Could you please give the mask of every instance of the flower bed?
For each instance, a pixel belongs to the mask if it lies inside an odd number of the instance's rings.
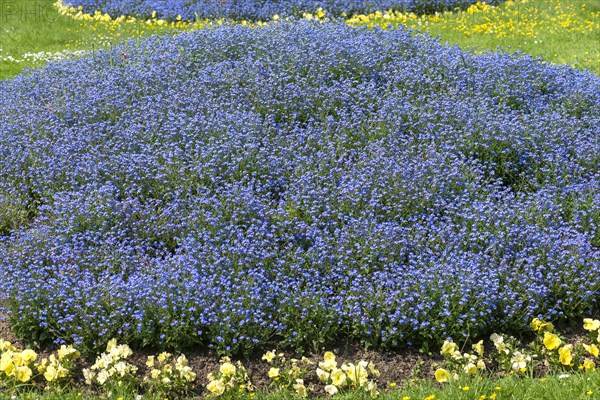
[[[180,348],[201,343],[223,352],[246,352],[275,340],[303,348],[330,344],[342,335],[380,348],[526,328],[530,316],[576,317],[597,309],[600,281],[600,195],[598,131],[600,124],[600,78],[568,68],[551,66],[526,57],[501,54],[473,55],[409,32],[357,29],[342,24],[305,22],[257,28],[223,26],[169,38],[156,37],[79,60],[56,64],[0,84],[0,150],[0,274],[0,294],[16,333],[28,340],[75,343],[79,348],[101,348],[112,337],[125,338],[129,344]]]
[[[374,1],[352,0],[249,0],[172,0],[168,1],[146,0],[74,0],[69,3],[75,6],[82,6],[85,13],[93,13],[98,10],[113,16],[128,15],[135,15],[147,18],[152,16],[155,11],[158,17],[174,20],[179,18],[190,21],[207,18],[222,18],[238,20],[269,20],[275,15],[282,17],[298,17],[305,13],[314,13],[321,9],[326,11],[328,15],[333,16],[360,14],[391,9],[423,13],[448,10],[458,7],[464,7],[475,2],[475,0],[390,0]]]

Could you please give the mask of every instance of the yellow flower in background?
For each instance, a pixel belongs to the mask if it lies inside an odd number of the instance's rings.
[[[279,377],[280,369],[278,368],[270,368],[270,371],[269,369],[268,374],[269,378],[272,378]]]
[[[546,331],[550,332],[553,331],[554,327],[552,323],[548,322],[546,322],[537,318],[534,318],[530,325],[533,331],[538,332],[542,332]]]
[[[323,362],[320,362],[319,365],[320,368],[325,371],[331,371],[337,367],[337,362],[334,360],[336,359],[327,359]]]
[[[226,376],[232,376],[235,374],[236,370],[236,369],[235,365],[234,365],[229,362],[225,362],[225,363],[221,365],[220,370],[221,373]]]
[[[569,344],[562,347],[558,350],[560,363],[567,366],[571,365],[573,358],[571,351],[573,346]]]
[[[14,351],[17,349],[13,346],[12,346],[11,342],[6,341],[2,339],[0,339],[0,351],[4,352],[5,351]]]
[[[334,385],[326,385],[324,389],[326,392],[327,393],[332,396],[338,393],[338,390],[336,386]]]
[[[146,363],[146,366],[149,368],[153,368],[155,364],[155,357],[153,356],[148,356]]]
[[[584,326],[583,324],[584,329],[590,331],[594,331],[600,329],[600,320],[594,320],[590,318],[585,318],[584,320],[583,318]]]
[[[435,396],[433,393],[432,395],[425,397],[424,400],[435,400]]]
[[[305,398],[308,396],[308,392],[306,387],[305,387],[303,379],[296,379],[296,382],[292,387],[301,398]]]
[[[214,396],[219,396],[223,394],[225,389],[225,386],[222,380],[213,380],[206,386],[207,390],[211,392]]]
[[[477,366],[476,365],[472,363],[469,363],[465,365],[464,368],[465,373],[470,374],[468,375],[473,375],[477,374],[478,370]]]
[[[600,352],[597,346],[594,344],[591,345],[583,344],[583,346],[587,352],[595,357],[598,357]]]
[[[322,382],[326,382],[329,378],[329,373],[319,368],[317,368],[316,372],[318,377]]]
[[[14,374],[15,379],[23,383],[29,381],[32,375],[32,371],[29,367],[25,366],[20,366],[15,369]]]
[[[277,354],[273,351],[269,351],[262,356],[262,360],[266,360],[269,363],[271,363],[275,357],[276,355]]]
[[[49,382],[50,382],[57,379],[58,377],[58,371],[53,365],[49,365],[43,375],[44,375],[44,378]]]
[[[510,361],[511,361],[512,365],[512,370],[515,372],[523,372],[525,371],[527,367],[527,363],[531,361],[531,357],[522,353],[518,351],[515,351],[513,356]]]
[[[335,361],[336,357],[335,354],[329,351],[328,351],[324,353],[324,360],[327,361]]]
[[[544,335],[543,343],[545,347],[549,350],[553,350],[557,348],[561,345],[562,342],[558,335],[549,332],[545,332]]]
[[[486,368],[486,365],[484,361],[480,359],[481,360],[478,360],[476,365],[478,369],[483,370],[487,369]]]
[[[483,356],[484,354],[484,349],[483,340],[480,340],[479,342],[472,345],[472,348],[479,356]]]
[[[445,369],[439,369],[435,370],[435,378],[437,382],[441,383],[445,383],[450,381],[451,379],[451,375],[449,371]]]
[[[114,338],[107,343],[106,352],[110,352],[117,347],[117,340],[118,339]]]
[[[586,371],[590,371],[594,370],[596,365],[594,361],[592,359],[588,358],[586,358],[583,363],[582,366]]]
[[[343,387],[346,385],[347,381],[347,375],[342,371],[344,370],[338,369],[337,368],[332,371],[330,376],[333,384],[337,387]]]
[[[67,357],[76,358],[80,357],[80,355],[79,351],[74,348],[73,346],[69,345],[70,346],[61,345],[61,346],[57,351],[58,359],[61,360]]]
[[[443,344],[440,353],[443,355],[451,356],[455,351],[458,351],[458,346],[454,342],[446,340]]]
[[[157,356],[157,360],[162,363],[164,363],[167,359],[171,357],[171,354],[167,352],[162,352]]]

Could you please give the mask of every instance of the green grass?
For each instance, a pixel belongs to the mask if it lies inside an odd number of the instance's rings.
[[[89,51],[110,47],[127,38],[137,38],[157,33],[173,32],[172,28],[146,24],[142,22],[116,24],[99,21],[81,21],[60,14],[53,4],[56,0],[0,0],[0,79],[11,77],[21,73],[24,69],[43,66],[50,60],[62,54],[66,55],[72,52]]]
[[[581,69],[588,69],[600,75],[600,0],[511,0],[492,8],[473,8],[473,12],[457,12],[434,16],[419,17],[412,15],[381,15],[371,15],[356,19],[356,24],[397,26],[401,22],[408,26],[428,33],[452,45],[457,45],[464,49],[476,51],[502,49],[513,52],[519,51],[539,57],[549,62],[560,64],[569,64]]]
[[[494,50],[500,47],[506,51],[522,51],[553,63],[574,65],[578,68],[591,70],[600,76],[600,0],[518,0],[502,4],[490,10],[478,10],[474,13],[458,12],[420,18],[416,16],[394,16],[385,20],[382,15],[365,16],[358,24],[377,25],[397,25],[401,22],[440,38],[444,42],[474,51]],[[122,24],[97,21],[81,21],[59,14],[53,5],[54,0],[0,0],[0,79],[12,77],[22,72],[25,68],[42,66],[58,53],[77,51],[91,51],[112,46],[126,38],[137,38],[156,33],[174,32],[173,28],[146,24],[142,22]]]
[[[381,400],[422,400],[434,395],[432,399],[441,400],[495,399],[500,400],[583,400],[600,399],[600,370],[591,372],[572,374],[565,378],[561,378],[557,375],[549,375],[543,379],[531,378],[520,378],[512,376],[479,380],[469,380],[465,379],[449,384],[441,385],[431,381],[419,381],[410,383],[407,387],[399,389],[388,386],[382,389]],[[84,390],[70,389],[63,392],[45,393],[33,391],[26,391],[16,394],[0,394],[0,400],[18,399],[23,400],[77,400],[116,399],[120,398],[124,400],[136,398],[137,393],[116,393],[111,396],[104,394],[93,394]],[[253,400],[281,400],[298,399],[298,397],[288,393],[262,393],[258,392]],[[335,396],[335,399],[344,400],[366,399],[371,398],[363,393],[354,392]],[[237,396],[224,396],[230,399],[249,399],[248,394]],[[163,400],[156,396],[143,396],[149,400]]]

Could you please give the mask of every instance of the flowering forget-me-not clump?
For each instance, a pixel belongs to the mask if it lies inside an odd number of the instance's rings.
[[[500,53],[474,55],[407,31],[354,28],[338,23],[304,22],[257,28],[223,26],[169,38],[154,37],[75,61],[56,63],[0,84],[0,277],[0,296],[16,333],[29,340],[54,340],[99,349],[117,335],[131,344],[176,347],[204,344],[225,352],[246,351],[275,339],[293,346],[321,346],[344,336],[382,347],[524,328],[531,317],[579,316],[596,308],[600,292],[600,79],[589,73]]]
[[[313,13],[320,9],[330,16],[336,17],[344,15],[362,14],[377,11],[383,11],[392,9],[420,13],[429,13],[448,10],[458,7],[464,7],[475,2],[475,0],[381,0],[375,1],[353,0],[168,0],[65,0],[65,3],[83,7],[84,12],[93,13],[98,10],[114,16],[127,15],[137,15],[143,17],[151,17],[155,12],[158,17],[175,20],[179,18],[190,21],[207,18],[223,18],[239,20],[269,20],[276,15],[282,17],[300,17],[305,13]]]

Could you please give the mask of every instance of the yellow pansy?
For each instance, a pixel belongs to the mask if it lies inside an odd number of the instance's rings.
[[[597,346],[594,344],[591,345],[583,344],[583,346],[587,352],[595,357],[598,357],[600,352]]]
[[[223,394],[225,389],[225,386],[222,380],[215,380],[213,381],[212,381],[206,386],[207,390],[211,392],[214,396],[219,396]]]
[[[590,318],[586,318],[583,320],[584,324],[583,326],[585,330],[592,331],[594,331],[600,329],[600,320],[595,320]]]
[[[262,356],[262,360],[266,360],[269,363],[271,363],[275,357],[276,355],[274,351],[269,351]]]
[[[14,374],[15,379],[23,383],[29,381],[32,375],[32,371],[29,367],[25,366],[20,366],[15,369]]]
[[[337,368],[332,371],[330,376],[333,384],[334,385],[338,387],[342,387],[346,385],[347,381],[347,375],[342,371],[344,370],[338,369]]]
[[[162,352],[157,356],[157,360],[162,363],[164,363],[167,359],[171,357],[171,354],[167,352]]]
[[[468,375],[473,375],[477,374],[478,370],[476,365],[472,363],[469,363],[465,365],[464,368],[465,373],[470,374]]]
[[[148,356],[146,363],[146,366],[149,368],[153,368],[155,364],[155,357],[153,356]]]
[[[594,370],[596,365],[594,361],[592,359],[588,358],[586,358],[582,364],[584,370],[589,371]]]
[[[531,322],[530,326],[532,330],[536,332],[553,331],[554,327],[552,323],[548,322],[546,322],[537,318],[536,318]]]
[[[50,382],[57,379],[58,377],[58,372],[56,368],[52,365],[49,365],[46,369],[45,373],[44,374],[44,378],[49,382]]]
[[[560,363],[567,366],[571,365],[573,357],[571,352],[573,345],[569,344],[562,347],[558,350]]]
[[[226,376],[232,376],[235,374],[236,370],[236,369],[235,365],[234,365],[229,362],[225,362],[225,363],[221,365],[220,370],[221,373]]]
[[[472,345],[472,348],[479,356],[483,356],[484,354],[484,349],[483,340],[480,340],[479,342]]]
[[[451,379],[451,375],[449,371],[445,369],[440,369],[435,370],[435,377],[436,381],[442,383],[449,382]]]
[[[325,382],[329,379],[329,373],[319,368],[317,368],[316,371],[318,377],[320,381]]]
[[[327,361],[331,361],[329,360],[335,361],[336,356],[335,355],[333,352],[328,351],[324,353],[324,360]]]
[[[445,340],[443,344],[440,352],[442,355],[451,356],[454,352],[458,350],[458,346],[453,342],[451,341]]]
[[[338,393],[338,390],[336,386],[334,385],[326,385],[324,389],[328,394],[332,396]]]
[[[70,356],[73,358],[78,358],[80,355],[79,351],[76,350],[73,346],[69,346],[61,345],[61,346],[57,351],[58,359],[61,360],[65,358]]]
[[[545,347],[549,350],[553,350],[559,347],[562,342],[558,335],[549,332],[545,332],[544,335],[543,343]]]

